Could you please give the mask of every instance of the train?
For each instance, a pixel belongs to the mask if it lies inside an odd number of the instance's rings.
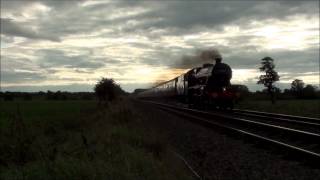
[[[236,93],[232,87],[230,81],[232,77],[232,71],[231,67],[227,64],[221,62],[223,57],[218,56],[214,58],[214,63],[204,63],[201,67],[197,67],[193,68],[182,74],[168,81],[159,84],[138,94],[138,98],[147,99],[161,98],[162,99],[175,99],[184,103],[188,104],[189,107],[202,109],[204,108],[227,109],[233,109],[234,103],[235,98],[236,100]]]

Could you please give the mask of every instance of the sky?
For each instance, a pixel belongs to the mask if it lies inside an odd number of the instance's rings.
[[[242,0],[234,1],[168,1],[128,0],[124,1],[104,0],[93,1],[89,0],[45,0],[37,1],[1,0],[1,91],[58,91],[92,91],[95,83],[103,77],[112,78],[125,90],[130,92],[137,88],[147,88],[159,82],[171,79],[186,71],[193,66],[201,66],[201,62],[195,62],[190,67],[181,62],[196,55],[203,50],[216,49],[222,54],[223,61],[231,66],[233,73],[232,83],[247,85],[251,91],[262,89],[262,85],[255,84],[262,73],[258,69],[262,58],[269,56],[273,58],[276,66],[275,70],[280,74],[280,80],[276,85],[281,88],[289,88],[291,82],[295,79],[301,79],[307,84],[319,85],[319,1],[246,1]]]

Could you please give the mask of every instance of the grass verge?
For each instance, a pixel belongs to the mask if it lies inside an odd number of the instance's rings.
[[[276,113],[288,114],[292,115],[303,116],[320,118],[320,101],[316,100],[279,100],[275,103],[277,104],[272,104],[271,101],[263,101],[258,100],[254,101],[250,101],[243,101],[236,105],[235,108],[262,111]]]
[[[139,114],[134,111],[134,108],[129,101],[122,99],[107,107],[97,108],[94,101],[70,101],[52,102],[42,101],[20,102],[18,109],[16,104],[12,103],[2,104],[3,111],[0,116],[1,127],[0,132],[0,179],[112,179],[116,180],[131,179],[191,179],[190,175],[182,164],[168,150],[168,146],[164,138],[160,135],[156,134],[142,124],[143,114]]]

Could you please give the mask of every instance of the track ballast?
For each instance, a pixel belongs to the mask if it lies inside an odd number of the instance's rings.
[[[268,145],[265,147],[274,147],[290,157],[290,159],[299,160],[315,165],[320,162],[320,134],[313,131],[302,130],[285,126],[287,124],[294,124],[294,126],[302,126],[304,129],[313,128],[318,129],[320,120],[315,118],[307,118],[287,115],[283,115],[254,111],[235,109],[237,110],[226,112],[210,112],[192,109],[151,101],[144,101],[144,102],[155,105],[164,110],[175,114],[204,125],[208,127],[217,128],[227,132],[251,139],[263,145]],[[284,122],[285,124],[279,125],[275,124],[278,122]]]

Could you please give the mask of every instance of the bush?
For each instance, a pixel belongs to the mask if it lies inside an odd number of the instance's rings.
[[[303,88],[302,93],[302,97],[306,99],[312,99],[316,98],[316,87],[315,87],[311,85],[307,85],[307,86]]]
[[[124,94],[124,92],[118,84],[117,85],[113,79],[103,78],[95,85],[94,90],[94,91],[100,103],[103,102],[109,102],[114,100],[119,97],[119,96]]]

